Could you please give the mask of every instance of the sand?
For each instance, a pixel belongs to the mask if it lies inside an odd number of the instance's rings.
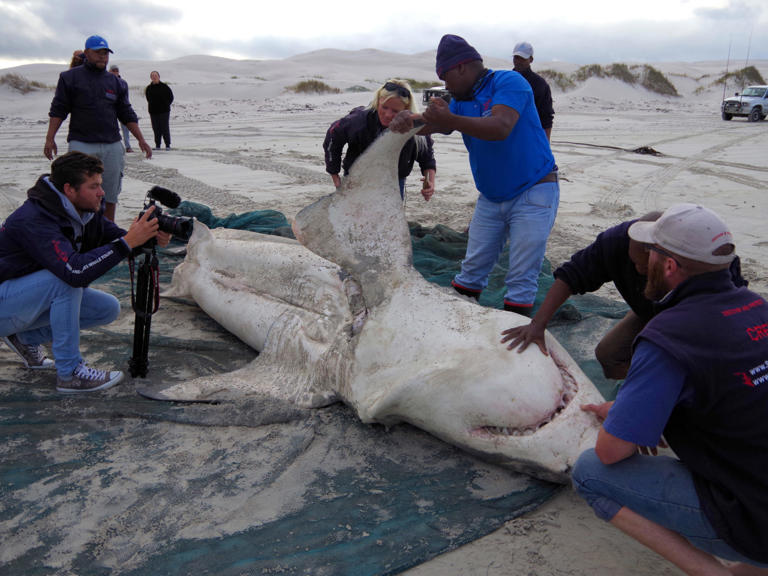
[[[234,61],[204,56],[192,56],[167,62],[111,61],[119,64],[147,140],[153,141],[142,88],[149,82],[149,72],[156,68],[177,96],[171,116],[172,151],[157,151],[149,162],[136,153],[128,154],[117,220],[125,228],[139,211],[146,191],[155,183],[175,190],[183,199],[208,204],[218,216],[266,208],[283,211],[291,219],[302,207],[333,190],[330,177],[323,171],[322,142],[327,125],[356,106],[369,103],[373,90],[391,76],[434,81],[434,54],[401,55],[369,50],[354,52],[325,50],[278,61]],[[591,79],[568,92],[554,90],[556,116],[551,143],[561,174],[561,202],[546,254],[555,265],[592,240],[598,232],[619,222],[680,201],[699,202],[719,212],[732,227],[746,277],[755,291],[768,295],[768,259],[764,256],[768,177],[768,123],[723,122],[718,111],[724,88],[712,82],[725,71],[725,62],[653,64],[674,83],[681,97],[666,97],[612,79]],[[493,534],[406,572],[411,575],[524,574],[622,574],[663,575],[680,573],[651,553],[596,518],[583,502],[567,489],[539,509],[513,521]],[[38,175],[49,170],[42,152],[52,91],[42,90],[23,95],[0,85],[0,219],[17,207]],[[418,192],[420,184],[415,174],[408,180],[406,218],[426,225],[443,224],[459,230],[467,227],[477,195],[460,135],[435,136],[437,164],[436,195],[425,203]],[[10,71],[53,87],[63,66],[38,64],[0,71],[0,76]],[[343,90],[337,94],[295,94],[285,88],[311,78]],[[578,67],[570,63],[537,63],[535,67],[570,72]],[[66,124],[56,139],[61,152],[66,151]],[[496,68],[511,67],[511,62],[489,59],[486,64]],[[649,147],[659,155],[633,153],[639,147]],[[616,291],[606,286],[600,294],[619,299]],[[768,62],[753,62],[765,76]],[[346,91],[353,86],[367,91]]]

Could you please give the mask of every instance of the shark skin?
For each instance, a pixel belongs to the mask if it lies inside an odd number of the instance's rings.
[[[169,295],[192,297],[210,316],[261,353],[253,362],[235,372],[139,392],[161,400],[232,401],[252,395],[267,394],[313,408],[341,400],[354,409],[363,422],[393,425],[405,421],[480,457],[542,479],[565,483],[580,452],[594,446],[599,426],[594,416],[579,409],[582,404],[603,402],[601,395],[563,347],[547,332],[548,357],[532,346],[522,353],[508,351],[500,342],[501,330],[529,322],[527,318],[505,311],[483,307],[449,290],[428,282],[414,269],[410,238],[399,195],[396,167],[401,147],[412,134],[383,133],[357,161],[337,191],[300,211],[293,224],[296,241],[244,231],[222,230],[210,231],[197,221],[185,261],[175,271]]]

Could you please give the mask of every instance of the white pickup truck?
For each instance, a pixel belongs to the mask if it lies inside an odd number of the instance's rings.
[[[744,89],[741,94],[736,93],[734,97],[725,98],[721,105],[721,111],[722,119],[726,121],[730,120],[735,116],[740,116],[747,117],[750,122],[755,122],[765,119],[768,114],[768,86],[764,85],[754,85]]]

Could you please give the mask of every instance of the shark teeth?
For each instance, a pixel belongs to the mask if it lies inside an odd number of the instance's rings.
[[[486,425],[473,429],[471,434],[476,436],[507,437],[520,437],[533,435],[537,431],[551,422],[567,407],[575,396],[577,391],[577,385],[573,378],[569,373],[563,371],[564,380],[564,388],[559,405],[551,415],[537,424],[522,428]]]
[[[472,432],[476,435],[499,437],[520,437],[532,435],[551,420],[548,420],[535,426],[531,426],[524,428],[505,427],[493,426],[483,426],[476,429]]]

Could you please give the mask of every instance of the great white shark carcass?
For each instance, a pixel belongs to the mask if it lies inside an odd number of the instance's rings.
[[[356,162],[338,190],[300,211],[292,226],[298,241],[246,231],[208,228],[196,221],[184,262],[176,268],[168,295],[189,297],[228,330],[261,353],[254,361],[237,371],[139,391],[155,399],[186,401],[233,401],[259,393],[290,400],[312,408],[341,400],[353,408],[363,422],[390,425],[406,421],[481,457],[541,478],[565,483],[580,451],[593,446],[599,427],[593,416],[580,410],[580,404],[602,402],[601,395],[562,346],[547,333],[548,357],[534,346],[521,353],[508,351],[500,342],[500,331],[529,321],[518,314],[482,306],[425,280],[413,266],[411,242],[398,189],[397,160],[402,146],[412,134],[383,133]]]

